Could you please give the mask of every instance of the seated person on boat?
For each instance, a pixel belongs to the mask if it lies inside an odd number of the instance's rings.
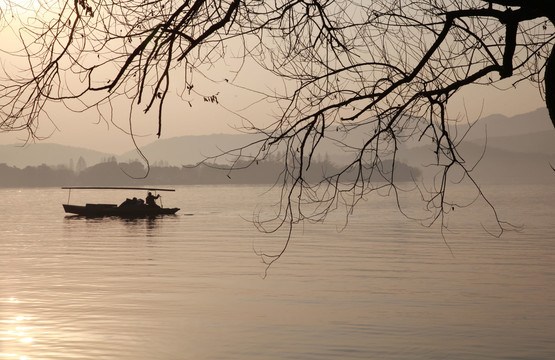
[[[144,200],[140,199],[138,199],[135,197],[132,199],[127,198],[121,205],[120,203],[120,207],[140,206],[144,205]]]

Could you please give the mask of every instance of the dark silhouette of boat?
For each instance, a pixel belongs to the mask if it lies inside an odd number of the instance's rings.
[[[181,209],[177,208],[165,208],[156,204],[147,205],[143,200],[134,198],[132,199],[127,199],[119,205],[115,204],[89,203],[82,205],[73,205],[69,204],[69,198],[73,189],[101,189],[124,190],[137,190],[152,191],[156,192],[161,191],[176,191],[172,189],[148,188],[142,187],[62,187],[62,189],[69,189],[70,194],[68,198],[68,203],[62,205],[66,213],[89,217],[127,217],[131,218],[140,217],[148,217],[164,215],[172,215]]]

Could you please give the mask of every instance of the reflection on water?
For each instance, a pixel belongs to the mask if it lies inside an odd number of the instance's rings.
[[[105,224],[111,222],[118,222],[130,228],[130,230],[135,230],[141,228],[149,230],[148,235],[153,236],[152,231],[163,221],[169,222],[167,221],[176,215],[155,216],[134,218],[118,217],[89,217],[77,215],[67,215],[64,217],[65,223],[69,225],[71,221],[77,221],[81,223],[83,222],[91,224]]]
[[[129,220],[115,218],[95,219],[65,217],[61,206],[66,192],[55,190],[1,190],[4,201],[0,223],[0,359],[336,359],[458,359],[555,358],[555,304],[555,251],[553,215],[555,195],[554,188],[497,188],[497,194],[516,194],[509,199],[499,196],[499,211],[514,222],[525,224],[523,232],[511,232],[498,239],[484,233],[479,210],[465,211],[450,224],[453,231],[446,236],[454,256],[435,229],[423,228],[402,218],[386,199],[379,198],[377,203],[365,203],[356,210],[346,231],[337,232],[344,219],[336,218],[323,225],[307,225],[296,233],[288,251],[263,280],[264,267],[252,251],[283,240],[281,233],[266,238],[240,217],[249,219],[264,187],[184,187],[163,202],[187,209],[175,216]]]
[[[31,316],[17,315],[19,316],[5,317],[3,316],[0,322],[0,344],[10,344],[13,350],[19,350],[19,346],[13,346],[13,344],[19,344],[21,349],[21,353],[28,353],[23,346],[33,343],[35,339],[33,337],[33,326],[24,326],[30,323],[34,320]],[[0,348],[0,358],[10,358],[22,360],[28,359],[28,357],[24,355],[20,355],[17,353],[6,353]],[[0,297],[0,304],[2,307],[7,309],[9,304],[17,304],[21,302],[14,298],[5,299]],[[1,314],[8,313],[10,311],[3,312]]]

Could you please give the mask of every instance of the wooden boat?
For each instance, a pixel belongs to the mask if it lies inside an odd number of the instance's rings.
[[[132,218],[139,217],[148,217],[174,214],[181,209],[177,208],[166,208],[156,205],[147,205],[141,200],[134,200],[128,199],[119,205],[115,204],[108,204],[88,203],[84,205],[73,205],[69,204],[69,199],[71,195],[71,190],[76,189],[100,189],[123,190],[135,190],[152,191],[156,192],[161,191],[176,191],[172,189],[150,188],[142,187],[62,187],[62,189],[69,189],[68,203],[62,205],[66,213],[89,217],[128,217]]]

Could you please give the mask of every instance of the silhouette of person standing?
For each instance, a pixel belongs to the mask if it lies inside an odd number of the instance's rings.
[[[158,206],[155,201],[155,200],[159,198],[160,196],[159,194],[155,196],[150,192],[149,191],[146,197],[146,205],[149,206]]]

